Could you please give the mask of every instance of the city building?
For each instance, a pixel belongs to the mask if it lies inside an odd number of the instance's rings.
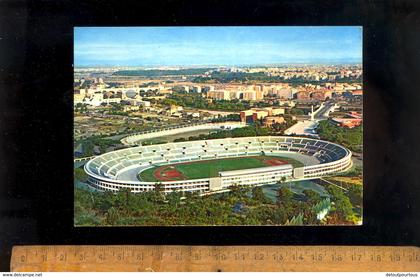
[[[243,99],[242,97],[243,100],[252,101],[256,101],[257,99],[257,95],[255,91],[244,91],[243,93],[242,91],[242,95]]]
[[[103,103],[107,104],[116,103],[121,103],[121,98],[105,98],[107,99],[103,99],[102,102]]]
[[[268,116],[274,116],[286,113],[284,108],[272,107],[266,107],[264,108],[254,108],[240,112],[240,116],[241,122],[255,122],[259,120],[263,119]]]
[[[274,124],[282,124],[286,122],[284,118],[285,117],[279,116],[268,116],[264,118],[264,126],[266,127],[270,127]]]
[[[278,102],[280,106],[294,107],[296,106],[296,102],[292,100],[281,100]]]
[[[209,86],[208,86],[205,88],[209,91],[214,91],[215,90],[215,86],[211,85]]]
[[[271,93],[276,96],[282,99],[293,99],[293,90],[288,88],[285,88],[281,89],[275,90]]]
[[[102,103],[104,99],[103,100],[103,96],[102,92],[94,92],[89,98],[85,99],[85,103],[94,106],[100,106]]]
[[[212,91],[208,91],[207,93],[207,97],[212,99],[219,100],[230,100],[230,92],[225,90],[214,90]]]
[[[182,106],[172,105],[171,105],[168,111],[170,115],[172,115],[180,112],[183,111],[183,107]]]
[[[308,91],[300,91],[296,93],[296,99],[299,100],[310,100],[310,92]]]
[[[361,125],[362,123],[362,119],[360,118],[351,118],[333,117],[335,118],[331,118],[331,122],[341,127],[353,128]]]
[[[354,90],[351,92],[353,96],[363,96],[363,90],[359,89],[355,90]]]
[[[338,126],[342,127],[353,128],[359,126],[363,123],[363,116],[361,113],[354,111],[348,111],[350,112],[346,113],[344,117],[334,117],[330,119],[332,123],[337,125]]]
[[[139,111],[140,107],[138,106],[133,106],[125,105],[124,107],[123,105],[123,110],[124,112],[133,111]]]
[[[85,93],[80,90],[75,90],[74,93],[74,99],[73,97],[74,106],[80,103],[83,103],[85,97]]]
[[[146,101],[139,99],[128,99],[130,100],[126,100],[130,105],[135,106],[150,107],[151,105],[150,101]]]
[[[202,91],[202,90],[201,86],[193,86],[192,88],[191,86],[190,92],[197,93],[201,93]]]
[[[332,91],[324,90],[320,90],[312,92],[311,97],[314,100],[324,101],[328,98],[329,100],[332,96]]]

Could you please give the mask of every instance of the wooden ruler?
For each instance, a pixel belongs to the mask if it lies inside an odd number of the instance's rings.
[[[398,247],[338,246],[172,246],[164,245],[162,246],[17,246],[13,248],[11,262],[11,271],[153,271],[269,271],[386,271],[420,271],[420,247]]]

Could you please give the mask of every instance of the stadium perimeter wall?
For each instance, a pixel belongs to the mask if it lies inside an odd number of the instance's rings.
[[[232,138],[172,143],[146,146],[138,146],[106,153],[91,160],[85,166],[85,170],[88,175],[88,185],[100,191],[117,191],[126,187],[134,193],[154,190],[157,184],[156,182],[145,182],[133,178],[122,178],[124,172],[131,170],[138,172],[156,166],[179,163],[187,161],[195,161],[229,157],[243,157],[262,154],[272,156],[280,156],[285,155],[303,158],[308,157],[308,162],[303,167],[295,168],[290,164],[286,165],[232,171],[228,172],[220,172],[218,177],[209,178],[159,182],[159,186],[166,194],[173,191],[196,192],[201,194],[228,190],[232,185],[243,186],[250,186],[270,184],[286,181],[291,182],[318,178],[339,173],[345,171],[352,166],[351,151],[337,144],[316,139],[298,137],[276,136]],[[313,162],[316,158],[317,162]]]

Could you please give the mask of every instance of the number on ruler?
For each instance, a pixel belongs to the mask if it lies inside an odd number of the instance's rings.
[[[372,255],[371,256],[371,261],[378,262],[382,261],[381,260],[381,256],[379,255],[374,254]]]
[[[196,261],[201,260],[201,255],[199,253],[195,253],[192,255],[192,259]]]
[[[396,253],[397,254],[391,254],[390,256],[390,260],[393,262],[399,262],[401,259],[400,255]]]
[[[358,261],[356,262],[361,261],[361,259],[362,255],[360,254],[352,254],[351,257],[352,262],[353,261]]]
[[[313,254],[312,253],[311,257],[313,261],[321,262],[323,259],[323,258],[322,254],[315,254],[317,253]]]
[[[333,254],[331,257],[332,261],[335,262],[341,262],[343,259],[341,255],[342,254]]]
[[[280,262],[284,260],[283,256],[282,255],[282,254],[275,253],[273,254],[273,258],[275,261],[279,261]]]
[[[257,260],[264,260],[264,254],[262,253],[257,253],[254,255],[254,259]]]

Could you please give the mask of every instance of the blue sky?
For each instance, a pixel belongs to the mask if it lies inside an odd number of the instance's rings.
[[[355,26],[347,26],[345,27],[75,27],[74,32],[74,66],[104,65],[115,66],[163,66],[214,65],[254,65],[282,63],[362,63],[362,28]]]

